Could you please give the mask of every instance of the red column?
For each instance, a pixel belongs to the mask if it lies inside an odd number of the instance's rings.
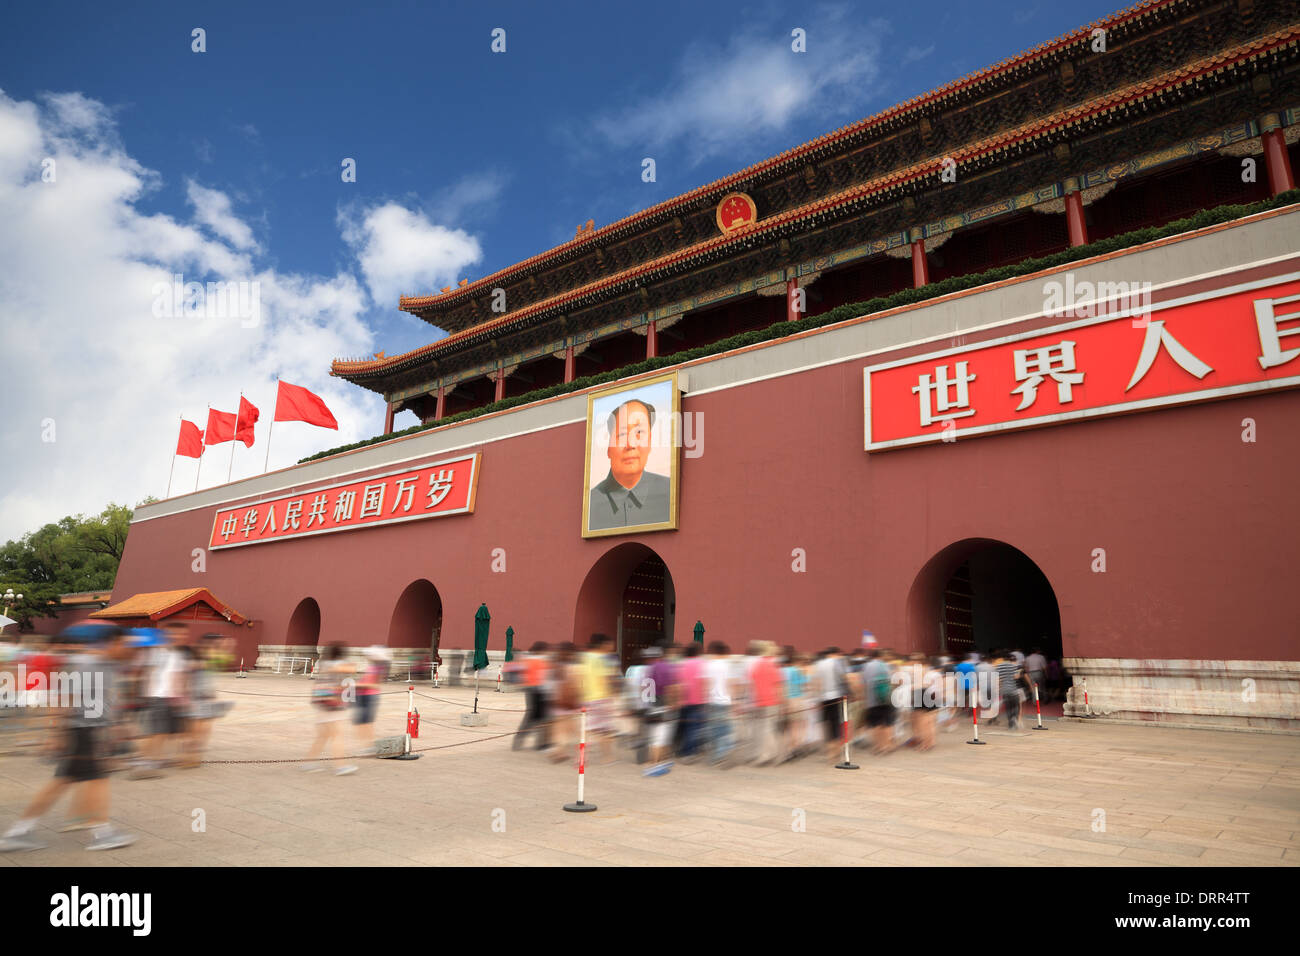
[[[390,402],[386,404],[386,410],[384,428],[384,435],[392,433],[395,415],[394,410],[394,403]]]
[[[1295,181],[1282,128],[1278,124],[1261,133],[1271,197],[1295,188]],[[1261,127],[1270,121],[1277,124],[1277,117],[1265,117]]]
[[[1081,194],[1077,189],[1068,184],[1066,188],[1065,203],[1070,247],[1086,245],[1089,241],[1087,233],[1086,222]]]
[[[568,383],[573,381],[575,377],[575,361],[573,344],[566,345],[565,354],[564,382]]]
[[[495,396],[494,401],[499,401],[504,398],[505,382],[505,377],[504,370],[498,369],[495,386]]]
[[[923,240],[914,231],[911,246],[911,253],[914,288],[920,288],[929,284],[928,262]]]
[[[797,321],[801,316],[795,305],[798,287],[797,278],[788,278],[786,284],[786,317],[787,321]]]
[[[648,324],[646,338],[646,359],[657,357],[657,337],[656,322],[652,320]]]
[[[437,391],[436,403],[434,420],[439,421],[444,417],[445,403],[445,391],[444,386],[440,384]]]

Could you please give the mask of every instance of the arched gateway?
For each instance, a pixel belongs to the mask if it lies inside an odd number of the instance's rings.
[[[319,642],[321,615],[319,604],[314,598],[306,597],[299,602],[291,615],[284,642],[288,648],[316,649]]]
[[[391,617],[387,640],[388,648],[417,649],[424,651],[436,650],[439,642],[442,620],[442,601],[437,588],[427,579],[419,579],[408,585],[398,598]]]
[[[935,554],[919,571],[908,595],[907,622],[909,646],[931,653],[959,655],[974,651],[986,653],[995,648],[1040,648],[1046,657],[1062,657],[1062,646],[1059,607],[1052,586],[1039,567],[1027,555],[1007,543],[982,537],[958,541]]]
[[[618,545],[606,552],[593,564],[580,589],[574,616],[573,642],[580,645],[588,644],[593,634],[605,634],[615,641],[624,667],[636,650],[650,645],[671,642],[674,636],[675,594],[671,574],[661,557],[648,546],[635,542]]]

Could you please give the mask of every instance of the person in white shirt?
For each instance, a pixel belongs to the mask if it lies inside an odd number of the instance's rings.
[[[1046,683],[1047,661],[1039,647],[1033,647],[1031,653],[1024,662],[1024,669],[1032,685],[1038,689],[1039,698],[1046,697]]]
[[[182,709],[187,693],[186,685],[187,665],[178,647],[188,642],[188,629],[184,624],[172,623],[164,627],[165,642],[148,651],[145,675],[143,681],[145,737],[141,744],[138,764],[130,775],[134,780],[161,777],[161,769],[169,759],[166,753],[169,738],[180,739],[186,728]]]
[[[734,745],[732,714],[734,691],[733,669],[728,646],[721,641],[712,641],[709,646],[705,670],[709,724],[709,736],[708,747],[712,763],[722,763],[730,756]]]

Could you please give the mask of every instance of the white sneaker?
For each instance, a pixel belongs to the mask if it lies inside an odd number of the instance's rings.
[[[128,846],[136,842],[138,836],[111,826],[103,832],[96,832],[93,841],[85,847],[89,851],[114,849]]]
[[[308,763],[301,766],[301,771],[307,773],[317,773],[322,771],[323,769],[318,763]]]
[[[334,774],[340,776],[356,773],[358,769],[355,765],[348,765],[338,769]]]
[[[0,839],[0,852],[30,851],[47,848],[48,844],[36,837],[33,833],[29,832],[25,834],[8,836]]]

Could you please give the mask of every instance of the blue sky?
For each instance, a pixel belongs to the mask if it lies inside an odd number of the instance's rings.
[[[162,493],[176,416],[202,419],[206,403],[233,408],[232,388],[261,396],[266,420],[275,377],[292,375],[339,405],[340,432],[292,436],[271,465],[380,430],[381,400],[327,378],[334,355],[402,351],[430,342],[439,333],[397,310],[395,298],[482,276],[565,241],[589,218],[602,226],[1115,11],[1115,1],[1054,4],[537,3],[317,3],[8,4],[0,15],[0,132],[1,214],[10,213],[12,254],[0,259],[0,300],[9,330],[60,338],[63,363],[40,376],[39,350],[3,384],[6,405],[36,419],[63,421],[82,438],[59,375],[79,382],[83,407],[141,409],[139,454],[152,462],[147,482],[132,471],[85,492],[12,474],[0,489],[0,540],[108,497],[124,500]],[[137,319],[140,282],[179,271],[201,280],[257,277],[266,321],[255,330],[159,327]],[[54,473],[75,476],[97,449],[73,447],[36,449]],[[149,354],[162,381],[143,397],[127,368],[136,354]],[[103,307],[68,309],[41,298],[64,281]],[[35,188],[45,155],[61,157],[58,204]],[[0,437],[11,447],[32,446],[36,426],[6,414]],[[116,357],[83,345],[107,322],[124,341]],[[263,457],[240,449],[232,474],[260,472]],[[226,469],[205,464],[202,486],[225,480]],[[357,182],[340,181],[343,158],[357,160]],[[191,52],[191,29],[206,30],[206,53]],[[655,158],[657,182],[641,181],[642,158]],[[807,53],[790,50],[794,28],[807,31]],[[506,53],[491,52],[492,29],[506,30]],[[79,361],[98,370],[88,378],[78,373]],[[135,290],[113,293],[119,279]]]

